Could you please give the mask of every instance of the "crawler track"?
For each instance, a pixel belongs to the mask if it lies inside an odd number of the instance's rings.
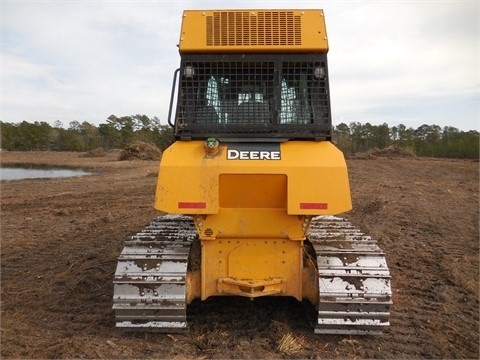
[[[314,247],[317,259],[319,282],[319,292],[318,321],[314,329],[315,333],[334,334],[358,334],[362,335],[379,334],[389,325],[389,310],[392,303],[391,298],[390,276],[384,253],[370,237],[363,234],[345,219],[331,216],[324,216],[314,218],[310,227],[308,238]]]
[[[185,283],[190,247],[197,235],[191,217],[167,215],[155,219],[143,230],[126,242],[125,246],[118,259],[114,280],[114,289],[113,308],[115,312],[116,326],[128,330],[133,330],[167,332],[179,332],[186,328],[187,324],[186,318]]]
[[[391,303],[390,276],[384,254],[373,239],[365,235],[344,219],[330,216],[313,218],[309,231],[308,238],[314,248],[318,267],[319,291],[318,320],[314,330],[318,334],[380,334],[389,324],[389,310]],[[186,278],[190,248],[197,235],[192,219],[186,216],[166,215],[155,219],[143,230],[128,241],[119,257],[114,280],[114,308],[117,327],[127,330],[170,332],[179,332],[187,328],[186,295]]]

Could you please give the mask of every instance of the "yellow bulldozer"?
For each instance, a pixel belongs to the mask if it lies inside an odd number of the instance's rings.
[[[174,74],[168,121],[173,128],[176,141],[164,151],[160,164],[154,207],[167,214],[156,218],[140,232],[127,241],[119,258],[114,280],[113,308],[117,327],[128,330],[178,332],[187,328],[187,306],[195,299],[204,300],[213,296],[240,296],[254,299],[264,296],[287,296],[310,301],[318,311],[314,333],[353,334],[378,334],[389,325],[389,310],[391,303],[390,275],[384,254],[371,238],[363,234],[346,220],[335,216],[352,209],[347,169],[343,154],[331,143],[332,129],[327,58],[328,44],[323,10],[185,10],[179,42],[180,66]]]

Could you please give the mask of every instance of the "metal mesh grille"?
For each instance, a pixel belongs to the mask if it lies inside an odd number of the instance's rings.
[[[291,11],[257,11],[253,12],[249,11],[219,11],[213,13],[213,16],[206,16],[206,36],[207,46],[249,46],[256,45],[263,46],[294,45],[301,45],[301,17],[295,14]]]
[[[272,110],[274,73],[274,62],[257,62],[253,63],[239,62],[187,62],[184,67],[193,69],[195,75],[190,78],[185,77],[182,84],[183,94],[182,99],[183,107],[189,114],[194,123],[225,124],[264,124],[272,122]]]
[[[253,137],[260,134],[269,134],[269,136],[306,137],[328,136],[331,124],[329,107],[328,86],[326,75],[326,61],[284,61],[254,60],[238,61],[238,56],[236,61],[183,60],[181,67],[182,74],[177,108],[176,125],[177,134],[197,136],[221,134],[227,135],[238,134],[242,136]]]

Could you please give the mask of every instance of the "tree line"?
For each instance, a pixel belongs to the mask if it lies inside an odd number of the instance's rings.
[[[461,131],[455,127],[447,126],[442,128],[437,125],[431,125],[423,124],[416,129],[408,128],[402,124],[396,126],[390,127],[385,123],[381,125],[362,124],[358,122],[353,122],[348,125],[344,123],[337,125],[334,130],[333,140],[343,152],[349,155],[365,152],[374,149],[383,149],[392,146],[411,149],[417,156],[478,159],[479,157],[479,132],[475,130],[465,131]]]
[[[66,129],[60,121],[56,121],[53,126],[45,122],[38,122],[30,123],[25,121],[18,123],[0,122],[1,138],[1,148],[7,150],[28,151],[39,150],[62,151],[87,151],[100,147],[106,149],[123,148],[132,142],[138,140],[153,144],[163,150],[167,148],[173,141],[173,132],[170,126],[161,124],[157,117],[150,118],[145,115],[119,116],[111,115],[106,122],[96,126],[88,122],[71,121]],[[348,124],[342,123],[334,127],[333,134],[333,140],[340,149],[347,155],[353,155],[375,149],[383,149],[394,145],[403,148],[409,148],[418,156],[479,159],[479,132],[474,130],[466,131],[461,131],[454,127],[449,126],[441,128],[437,125],[422,125],[416,129],[408,128],[402,124],[390,127],[385,123],[381,125],[374,125],[367,123],[352,122]]]
[[[142,141],[153,144],[163,150],[167,148],[173,141],[173,132],[170,126],[161,124],[157,117],[150,118],[145,115],[121,116],[110,115],[106,122],[96,126],[88,122],[71,121],[66,129],[60,121],[56,121],[53,126],[45,122],[37,122],[31,123],[24,121],[20,123],[12,123],[0,122],[1,136],[1,148],[6,150],[27,151],[87,151],[101,147],[107,150],[117,148],[123,148],[134,141]]]

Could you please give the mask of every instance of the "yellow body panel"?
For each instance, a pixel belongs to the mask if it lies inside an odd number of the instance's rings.
[[[230,53],[237,52],[328,52],[328,45],[323,10],[312,10],[307,10],[184,10],[179,46],[180,53],[194,53],[223,52]]]
[[[342,213],[351,210],[351,203],[347,169],[343,155],[334,145],[326,141],[315,142],[297,141],[290,141],[279,144],[281,157],[277,160],[226,160],[230,144],[222,144],[218,153],[212,157],[206,156],[203,141],[177,141],[164,152],[160,168],[155,203],[155,209],[176,214],[218,214],[221,201],[227,203],[224,208],[239,207],[279,207],[286,200],[286,212],[290,215],[325,215]],[[282,177],[287,181],[280,184],[280,180],[266,179],[273,175]],[[221,200],[219,194],[224,193],[233,192]],[[243,205],[235,200],[235,196],[246,204]],[[230,206],[227,202],[235,202],[237,206]],[[261,175],[265,175],[265,181],[260,181]],[[277,187],[272,192],[272,186]]]
[[[298,241],[252,238],[247,240],[243,239],[229,239],[206,241],[202,242],[202,291],[201,298],[204,299],[211,295],[237,295],[249,297],[255,297],[274,294],[293,296],[300,300],[302,299],[301,265],[302,255],[302,243]]]
[[[347,170],[342,153],[330,142],[291,141],[282,143],[264,145],[268,150],[263,151],[256,145],[223,143],[214,155],[205,151],[203,141],[177,141],[164,152],[160,166],[155,205],[156,209],[170,213],[192,215],[201,241],[201,265],[200,278],[192,288],[199,292],[187,296],[206,298],[213,295],[239,295],[253,298],[266,295],[292,296],[298,299],[315,296],[313,289],[302,289],[302,278],[313,277],[315,269],[308,264],[304,264],[302,259],[303,243],[312,216],[341,213],[351,209],[351,203]],[[254,150],[248,151],[250,145]]]

